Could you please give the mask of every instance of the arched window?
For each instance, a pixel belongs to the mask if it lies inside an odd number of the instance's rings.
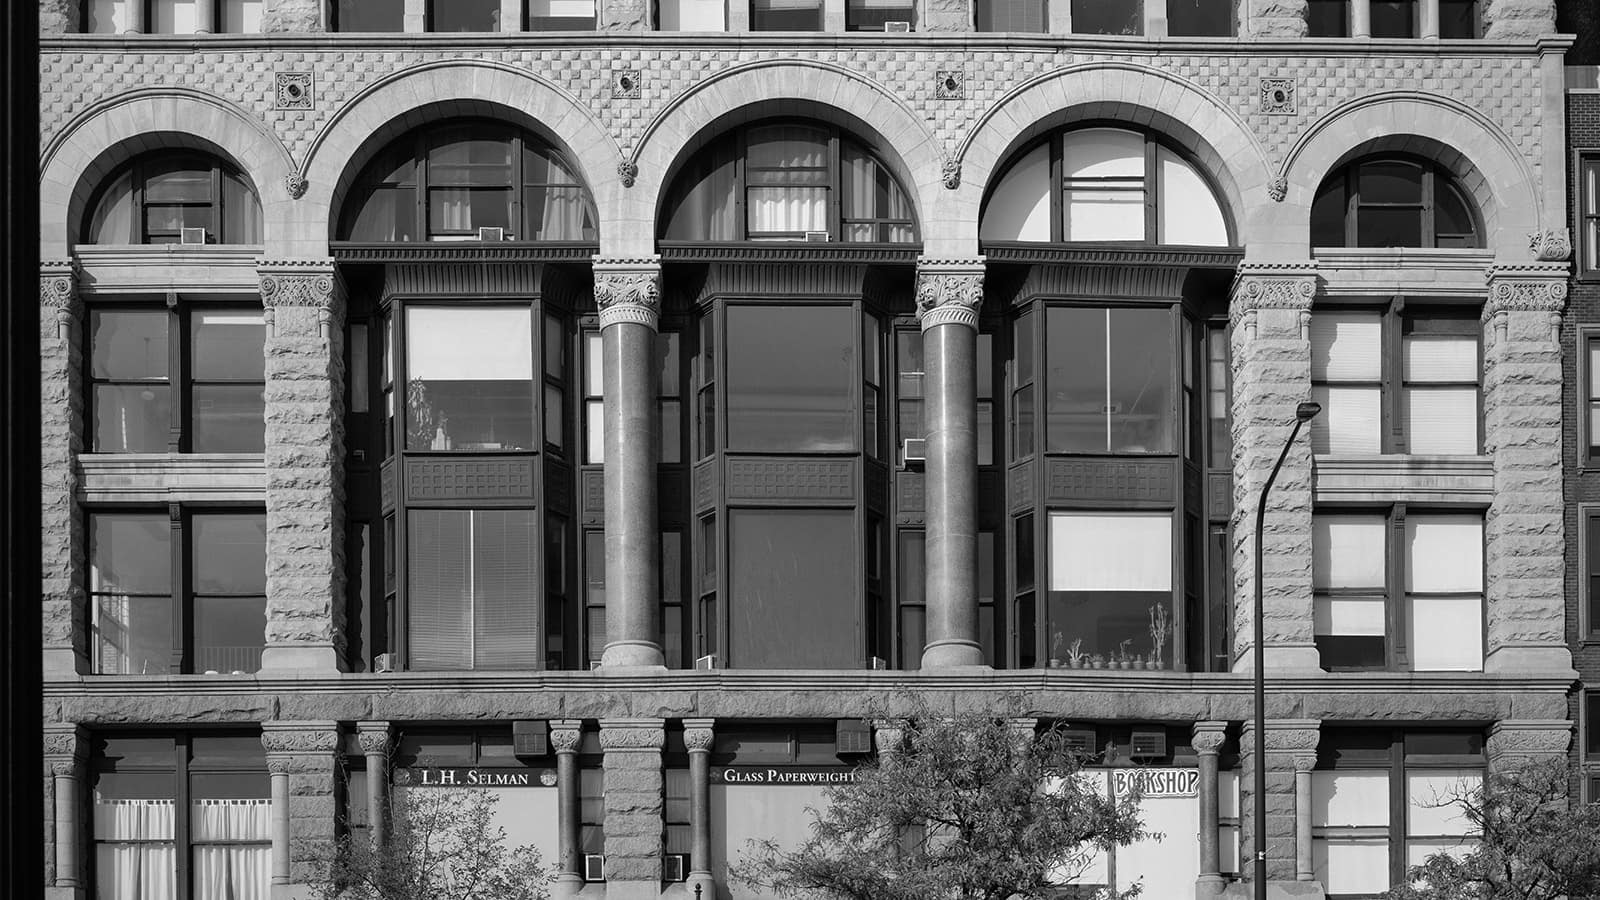
[[[409,133],[381,152],[361,173],[346,203],[339,233],[340,239],[359,242],[464,241],[488,238],[523,241],[596,241],[596,215],[592,199],[572,169],[551,146],[525,130],[505,124],[474,120],[425,127]]]
[[[677,177],[668,195],[662,239],[670,241],[769,241],[840,240],[852,242],[910,243],[919,240],[910,199],[884,164],[868,148],[830,127],[806,123],[781,123],[738,129],[700,151]]]
[[[1143,133],[1106,127],[1054,132],[1018,155],[990,191],[980,222],[981,241],[1074,242],[1226,246],[1230,244],[1227,218],[1208,179],[1183,155]]]
[[[113,172],[93,197],[85,230],[86,244],[155,244],[164,243],[255,244],[261,242],[261,208],[255,192],[246,176],[214,156],[184,152],[158,151],[140,155]]]
[[[1332,172],[1318,189],[1311,211],[1311,241],[1315,247],[1404,247],[1473,248],[1483,246],[1476,206],[1447,171],[1430,161],[1404,156],[1387,156],[1360,160]]]

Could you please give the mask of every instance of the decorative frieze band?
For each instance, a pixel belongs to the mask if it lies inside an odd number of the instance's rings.
[[[602,721],[600,731],[600,742],[603,750],[659,750],[664,746],[665,738],[664,723],[660,720],[626,720],[622,721]]]
[[[653,330],[658,329],[661,304],[660,266],[659,257],[628,259],[609,259],[596,256],[593,265],[594,294],[599,313],[599,323],[602,330],[613,324],[627,323],[642,324]]]
[[[944,324],[962,325],[976,330],[978,326],[978,310],[982,302],[985,270],[984,258],[964,259],[932,259],[923,257],[918,259],[916,298],[918,318],[923,331]]]
[[[40,295],[41,311],[49,310],[53,313],[57,328],[58,338],[69,339],[71,324],[79,314],[80,300],[77,288],[77,268],[72,260],[43,262],[40,268]]]
[[[1565,263],[1548,262],[1519,265],[1492,265],[1485,274],[1489,285],[1489,294],[1483,313],[1485,320],[1500,312],[1523,311],[1561,312],[1564,308],[1568,292],[1568,267]]]
[[[75,724],[67,723],[53,723],[45,726],[43,738],[43,754],[53,773],[59,775],[75,774],[78,766],[89,756],[88,734],[85,729]]]
[[[264,723],[261,740],[266,753],[284,755],[303,755],[330,754],[336,751],[339,745],[339,735],[336,722]]]
[[[1320,742],[1320,719],[1286,719],[1266,722],[1265,746],[1268,753],[1301,754],[1314,754]],[[1254,750],[1254,723],[1246,720],[1240,748],[1246,752]]]
[[[1572,724],[1565,720],[1505,720],[1495,724],[1490,730],[1486,743],[1486,753],[1492,768],[1516,767],[1535,760],[1565,757],[1572,738]]]

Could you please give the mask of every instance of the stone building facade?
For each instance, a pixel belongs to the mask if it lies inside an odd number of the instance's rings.
[[[1563,385],[1586,384],[1570,302],[1569,147],[1582,149],[1586,98],[1566,89],[1562,38],[1547,0],[1022,2],[596,3],[42,0],[41,250],[45,695],[49,896],[309,897],[323,845],[349,829],[381,834],[389,796],[484,772],[531,776],[500,791],[507,830],[543,847],[561,897],[757,897],[726,877],[747,836],[791,839],[818,787],[864,754],[894,748],[896,697],[1016,711],[1018,728],[1072,728],[1109,780],[1131,764],[1197,772],[1191,788],[1146,800],[1167,841],[1096,858],[1082,880],[1196,898],[1237,890],[1262,844],[1274,892],[1358,895],[1384,889],[1417,853],[1461,843],[1458,825],[1427,814],[1429,795],[1521,758],[1572,753],[1568,541],[1587,521],[1564,514],[1563,463]],[[1306,399],[1325,411],[1289,452],[1269,500],[1263,554],[1268,834],[1252,833],[1252,636],[1256,500]]]

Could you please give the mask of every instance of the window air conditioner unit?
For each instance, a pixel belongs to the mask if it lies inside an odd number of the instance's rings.
[[[496,226],[481,226],[478,230],[478,239],[481,241],[492,241],[497,242],[505,240],[504,228]]]
[[[207,233],[205,228],[201,227],[185,227],[180,229],[180,244],[186,246],[198,246],[207,244]]]
[[[374,668],[377,673],[390,673],[394,671],[394,656],[390,653],[382,653],[377,656],[374,663]]]
[[[583,858],[583,879],[587,882],[605,882],[604,869],[604,856],[600,854],[585,854]]]
[[[865,720],[839,720],[836,724],[836,755],[864,755],[870,753],[872,748],[871,727]]]
[[[903,440],[902,449],[902,457],[905,463],[922,463],[926,461],[926,438],[908,438]]]
[[[1063,732],[1064,746],[1070,751],[1077,754],[1090,755],[1095,752],[1096,734],[1093,729],[1068,729]]]
[[[689,856],[685,854],[668,854],[664,857],[663,866],[663,880],[668,883],[677,882],[686,882],[689,869]]]
[[[700,670],[713,670],[719,668],[716,654],[709,654],[695,659],[695,669]]]
[[[520,758],[541,757],[548,755],[548,723],[542,720],[515,720],[513,724],[514,755]]]
[[[805,240],[808,242],[827,242],[830,240],[828,231],[805,231]]]
[[[591,671],[595,671],[600,669],[602,665],[601,660],[595,659],[590,659],[589,666]]]
[[[884,31],[890,33],[907,33],[911,31],[911,23],[907,21],[888,21],[884,23]]]
[[[1134,759],[1165,757],[1167,752],[1166,737],[1165,731],[1133,731],[1131,738],[1131,748],[1130,757]]]

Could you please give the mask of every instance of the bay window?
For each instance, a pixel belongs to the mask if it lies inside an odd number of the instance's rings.
[[[500,16],[501,12],[500,0],[429,0],[426,9],[427,30],[437,32],[459,32],[463,31],[492,32],[501,30]]]
[[[1387,513],[1318,511],[1313,517],[1314,636],[1325,670],[1396,669],[1415,671],[1481,671],[1483,663],[1483,517],[1478,513],[1415,512],[1399,505]]]
[[[183,151],[155,151],[137,156],[109,174],[90,201],[81,240],[90,244],[259,244],[261,240],[261,208],[254,189],[248,178],[227,162],[209,155]]]
[[[725,316],[727,336],[725,402],[727,423],[727,446],[730,451],[811,453],[852,452],[859,448],[860,417],[857,381],[859,377],[858,314],[849,306],[777,306],[729,305]]]
[[[530,310],[526,307],[407,306],[406,311],[407,417],[405,447],[409,450],[533,450],[532,329]]]
[[[1314,453],[1340,455],[1403,453],[1434,455],[1475,455],[1481,450],[1480,327],[1475,313],[1415,306],[1401,313],[1393,303],[1385,310],[1317,309],[1310,324],[1312,397],[1325,411],[1311,424],[1311,443]]]
[[[409,511],[408,554],[408,628],[411,665],[416,670],[533,669],[538,659],[539,607],[534,566],[537,517],[532,510],[498,509],[455,510],[419,509]]]
[[[851,510],[805,509],[734,509],[729,512],[730,603],[728,611],[729,663],[744,668],[860,668],[863,656],[863,605],[859,580],[861,547]]]
[[[88,588],[94,669],[97,674],[245,673],[259,670],[266,629],[265,566],[265,517],[258,513],[160,513],[107,511],[88,513],[89,561]]]
[[[171,898],[175,900],[269,900],[271,893],[271,801],[265,753],[258,734],[210,732],[172,736],[122,734],[99,736],[93,741],[90,768],[93,787],[92,825],[94,884],[98,898]]]
[[[1048,520],[1048,604],[1046,613],[1051,660],[1059,662],[1078,654],[1121,660],[1136,656],[1164,668],[1172,667],[1173,571],[1176,550],[1170,513],[1051,511]]]
[[[1314,247],[1377,247],[1476,248],[1483,243],[1476,206],[1450,173],[1434,162],[1409,156],[1382,156],[1355,161],[1331,173],[1316,191],[1311,212],[1311,240]]]
[[[1167,308],[1097,308],[1052,306],[1046,309],[1044,409],[1047,452],[1108,453],[1173,453],[1175,445],[1174,374],[1176,359],[1172,311]]]

